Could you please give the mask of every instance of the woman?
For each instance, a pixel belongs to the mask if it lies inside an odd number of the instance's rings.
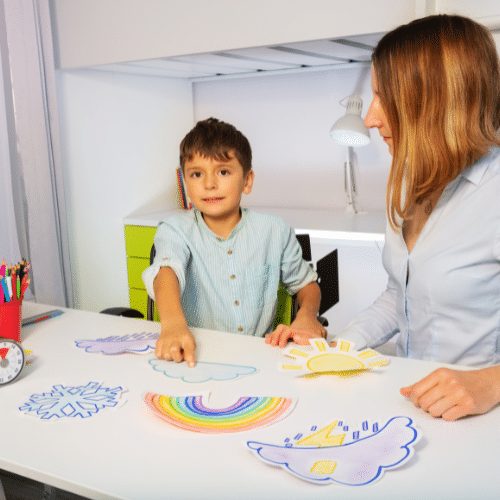
[[[469,414],[484,413],[500,402],[500,138],[497,130],[500,125],[500,79],[498,57],[494,43],[487,29],[469,19],[457,16],[439,15],[417,20],[396,29],[383,37],[374,51],[372,70],[373,99],[365,119],[366,126],[378,129],[393,157],[388,183],[386,201],[389,222],[382,260],[389,276],[387,289],[370,308],[353,319],[339,337],[354,340],[357,348],[378,346],[399,332],[397,339],[397,355],[467,365],[477,369],[470,371],[439,369],[412,386],[401,389],[401,393],[434,416],[451,421]],[[307,342],[305,334],[290,336],[297,342]],[[269,342],[275,345],[285,340],[281,338]]]

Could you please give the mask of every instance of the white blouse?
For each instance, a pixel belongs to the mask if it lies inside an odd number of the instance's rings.
[[[395,233],[388,224],[383,255],[383,264],[389,276],[387,289],[371,307],[354,318],[339,337],[355,341],[357,350],[366,346],[377,347],[399,332],[396,343],[397,355],[406,357],[479,367],[500,364],[500,149],[492,148],[489,153],[467,169],[446,187],[417,240],[411,253],[409,253],[401,232]]]

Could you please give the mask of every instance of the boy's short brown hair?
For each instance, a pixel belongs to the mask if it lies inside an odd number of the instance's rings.
[[[180,164],[183,171],[186,161],[192,160],[195,154],[222,161],[227,161],[231,159],[230,153],[232,152],[243,168],[244,176],[252,169],[252,154],[250,144],[246,137],[233,126],[215,118],[210,118],[198,122],[192,130],[185,136],[180,145]]]

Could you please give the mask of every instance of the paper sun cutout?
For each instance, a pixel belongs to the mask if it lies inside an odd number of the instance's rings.
[[[293,370],[302,375],[306,373],[345,372],[345,371],[362,370],[383,366],[388,364],[389,360],[372,349],[366,349],[361,351],[357,351],[353,349],[354,344],[338,338],[336,347],[330,347],[324,339],[311,339],[310,343],[313,349],[312,352],[303,350],[293,345],[288,346],[283,353],[288,356],[295,358],[295,364],[279,362],[279,366],[280,370],[288,371]]]
[[[411,418],[401,416],[390,419],[383,428],[366,437],[344,444],[345,432],[333,436],[329,434],[339,422],[336,422],[292,445],[281,446],[250,441],[246,444],[263,462],[273,465],[277,465],[300,478],[318,484],[328,484],[332,482],[347,485],[356,486],[369,484],[381,478],[385,470],[399,467],[409,460],[413,454],[413,445],[420,437],[420,432],[414,427]],[[359,436],[359,431],[353,434]]]
[[[116,408],[125,401],[120,399],[121,393],[125,391],[123,387],[107,388],[102,388],[101,384],[94,382],[90,382],[85,386],[80,386],[74,387],[59,385],[54,385],[51,392],[40,394],[35,394],[30,397],[28,402],[18,409],[24,413],[39,417],[42,420],[47,421],[53,418],[56,420],[63,418],[88,418],[107,409]]]
[[[171,363],[173,362],[157,359],[151,359],[149,362],[155,370],[161,372],[168,377],[178,379],[182,379],[184,382],[197,383],[205,382],[210,380],[221,381],[235,380],[239,377],[253,374],[257,372],[256,368],[248,366],[243,366],[203,362],[197,362],[195,366],[191,368],[185,363]]]
[[[127,352],[138,353],[143,354],[155,349],[155,345],[159,335],[158,333],[148,333],[145,332],[128,335],[120,336],[112,336],[105,338],[93,340],[79,340],[75,341],[77,347],[84,348],[87,353],[119,354]]]
[[[289,415],[295,406],[296,400],[276,397],[241,397],[231,406],[224,408],[210,408],[205,405],[206,396],[173,397],[150,393],[145,396],[145,401],[154,414],[170,424],[191,431],[206,433],[231,433],[245,431],[273,424]]]

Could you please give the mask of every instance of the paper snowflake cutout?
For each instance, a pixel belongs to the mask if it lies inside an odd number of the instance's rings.
[[[45,421],[52,419],[69,418],[74,417],[88,418],[104,410],[112,408],[116,408],[124,401],[120,399],[121,393],[125,391],[123,387],[107,388],[103,388],[99,382],[90,382],[85,386],[73,386],[54,385],[51,392],[40,394],[33,394],[25,404],[18,409],[30,415],[36,416]]]
[[[312,351],[306,351],[299,348],[297,346],[291,345],[284,349],[283,354],[294,358],[294,363],[278,363],[279,369],[285,371],[294,371],[299,375],[311,373],[346,372],[382,367],[389,363],[389,359],[372,349],[365,349],[361,351],[357,351],[353,349],[354,343],[338,338],[336,347],[330,347],[328,343],[323,339],[311,339],[310,343],[312,347]]]
[[[159,335],[158,333],[148,333],[145,332],[128,335],[120,336],[113,336],[92,340],[79,340],[75,341],[77,347],[84,348],[87,353],[119,354],[127,352],[145,354],[155,349],[155,345]]]

